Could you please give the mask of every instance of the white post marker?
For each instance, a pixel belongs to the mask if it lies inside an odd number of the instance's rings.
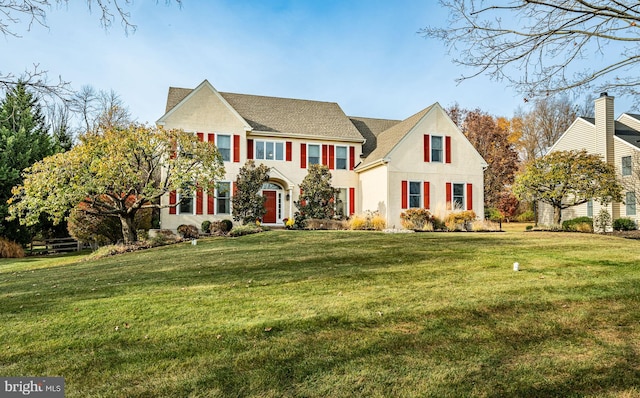
[[[514,262],[513,265],[513,270],[515,271],[519,271],[519,264],[518,262]]]

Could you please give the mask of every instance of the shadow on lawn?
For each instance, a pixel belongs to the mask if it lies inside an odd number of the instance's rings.
[[[633,338],[637,337],[638,329],[617,329],[606,342],[597,336],[598,322],[606,322],[626,314],[614,312],[602,319],[585,320],[574,326],[564,323],[558,315],[558,303],[514,303],[493,308],[427,313],[417,317],[358,319],[344,315],[282,320],[253,328],[219,337],[203,331],[189,338],[142,341],[108,341],[95,348],[95,353],[88,362],[69,365],[68,387],[80,396],[115,393],[138,383],[128,396],[372,396],[456,396],[521,397],[581,396],[634,390],[640,377],[639,358]],[[524,315],[538,319],[527,331],[511,327]],[[164,371],[173,373],[175,377],[167,377]],[[79,344],[70,350],[83,349]],[[164,378],[162,383],[153,381]]]

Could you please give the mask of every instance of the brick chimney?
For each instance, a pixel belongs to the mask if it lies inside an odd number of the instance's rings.
[[[615,131],[614,108],[614,97],[610,96],[604,91],[595,101],[595,144],[596,152],[603,155],[605,161],[612,164],[614,163],[613,137]]]

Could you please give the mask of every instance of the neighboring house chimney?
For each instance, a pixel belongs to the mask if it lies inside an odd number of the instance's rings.
[[[615,129],[614,110],[614,97],[608,96],[606,92],[603,92],[595,101],[595,133],[596,131],[595,144],[596,152],[602,155],[604,160],[609,163],[614,164],[613,138]]]

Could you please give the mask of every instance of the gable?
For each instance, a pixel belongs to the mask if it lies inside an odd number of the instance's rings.
[[[167,100],[167,112],[156,123],[171,128],[179,128],[189,131],[203,130],[214,131],[244,131],[252,129],[249,125],[206,79],[195,89],[170,88]]]
[[[457,158],[464,156],[469,163],[475,160],[483,166],[487,165],[481,156],[460,130],[453,122],[439,104],[435,103],[390,128],[377,136],[378,145],[367,157],[357,169],[361,170],[376,164],[394,159],[398,162],[410,154],[412,159],[419,159],[422,163],[424,135],[452,136]]]
[[[558,151],[564,151],[578,149],[584,149],[591,153],[595,153],[596,149],[595,136],[595,119],[591,118],[579,117],[574,121],[553,145],[549,150],[549,152]]]

